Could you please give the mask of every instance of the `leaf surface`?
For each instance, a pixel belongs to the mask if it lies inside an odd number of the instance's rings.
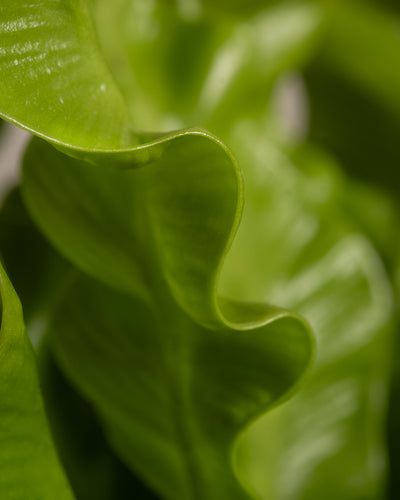
[[[76,147],[103,148],[121,146],[130,141],[130,136],[123,101],[102,58],[90,20],[88,2],[82,0],[29,2],[18,0],[2,2],[0,8],[0,69],[2,76],[0,86],[0,108],[2,117],[28,130],[61,144],[71,144]],[[87,104],[82,106],[82,100]]]
[[[73,496],[58,460],[47,423],[40,391],[33,350],[25,332],[20,303],[1,265],[0,266],[0,287],[2,306],[2,312],[0,336],[0,374],[1,378],[0,393],[0,496],[8,500],[20,500],[30,494],[31,498],[72,500]]]
[[[62,303],[51,328],[58,359],[68,375],[99,411],[116,449],[122,458],[165,498],[219,498],[223,491],[229,491],[232,498],[247,498],[232,469],[232,450],[237,435],[255,416],[271,407],[298,383],[310,361],[312,343],[308,328],[299,317],[272,306],[227,300],[217,295],[217,284],[222,260],[236,228],[240,214],[241,181],[231,155],[220,143],[196,132],[201,136],[182,135],[171,141],[158,161],[139,169],[117,169],[112,166],[94,165],[67,157],[39,139],[33,141],[27,153],[24,171],[24,195],[33,216],[56,246],[81,268],[121,292],[113,291],[85,278],[81,278]],[[137,275],[130,269],[141,269],[147,294],[139,293]],[[135,213],[130,203],[140,201]],[[114,192],[126,193],[117,201]]]
[[[71,282],[71,272],[75,277],[78,272],[62,259],[42,236],[34,225],[22,202],[19,189],[15,188],[6,198],[0,212],[0,251],[8,276],[12,279],[21,301],[26,319],[27,333],[35,348],[41,389],[47,417],[55,445],[67,478],[76,497],[83,500],[108,500],[125,499],[127,495],[143,498],[155,498],[115,456],[105,438],[94,411],[88,403],[71,386],[63,375],[49,350],[47,340],[44,336],[54,306],[65,292],[65,286]]]
[[[308,351],[298,324],[288,317],[251,331],[214,331],[203,328],[171,307],[166,317],[141,302],[107,289],[85,279],[78,281],[67,300],[63,302],[51,327],[53,348],[63,369],[98,410],[109,438],[123,460],[164,498],[217,498],[229,494],[230,498],[250,498],[240,486],[232,469],[233,448],[238,432],[257,415],[275,404],[302,372]],[[263,308],[253,306],[252,321],[256,312],[265,322],[278,318]]]

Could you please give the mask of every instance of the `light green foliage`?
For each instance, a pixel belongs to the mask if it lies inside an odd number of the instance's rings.
[[[390,15],[371,2],[289,1],[276,2],[137,0],[3,0],[0,9],[0,116],[35,134],[24,155],[21,186],[6,199],[0,216],[0,254],[22,302],[36,355],[25,335],[20,304],[4,272],[0,267],[2,314],[0,337],[0,497],[9,500],[75,498],[79,500],[141,499],[190,500],[258,499],[273,500],[376,500],[384,497],[389,459],[384,435],[394,342],[398,247],[394,229],[398,222],[397,203],[388,194],[349,179],[324,145],[346,136],[347,122],[339,135],[318,140],[318,119],[329,133],[347,109],[340,101],[333,114],[312,114],[310,130],[317,144],[305,142],[307,115],[299,130],[292,129],[279,106],[286,105],[288,82],[302,82],[295,72],[303,71],[310,90],[311,111],[316,105],[333,106],[320,87],[326,71],[371,95],[380,106],[393,105],[397,117],[396,92],[389,78],[397,78],[395,33],[388,29]],[[354,138],[365,133],[360,124]]]

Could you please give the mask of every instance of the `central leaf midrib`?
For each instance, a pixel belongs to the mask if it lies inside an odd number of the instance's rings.
[[[199,482],[199,477],[197,472],[199,468],[195,462],[193,454],[191,450],[195,441],[192,430],[187,422],[193,422],[194,415],[190,408],[190,404],[188,398],[187,381],[190,380],[189,374],[190,370],[187,353],[190,348],[188,340],[188,332],[185,332],[185,328],[176,324],[177,322],[172,321],[168,323],[176,327],[168,328],[168,333],[162,332],[174,340],[173,344],[165,346],[164,351],[164,355],[166,362],[166,376],[165,380],[168,385],[168,390],[171,396],[172,405],[171,410],[172,429],[174,433],[181,452],[182,462],[186,470],[184,487],[185,491],[185,500],[205,500],[201,494],[201,488]],[[176,364],[176,359],[182,360]],[[175,354],[179,351],[179,355]]]

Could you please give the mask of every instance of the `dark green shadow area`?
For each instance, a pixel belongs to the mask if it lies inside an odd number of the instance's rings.
[[[367,182],[380,186],[397,195],[400,188],[400,172],[398,167],[400,163],[400,116],[392,109],[378,102],[364,90],[353,84],[344,77],[321,64],[309,68],[305,75],[309,95],[310,107],[310,125],[309,140],[331,151],[342,163],[348,173]]]
[[[400,420],[400,368],[397,364],[395,367],[390,389],[389,406],[387,421],[386,433],[388,446],[389,461],[388,466],[387,497],[388,500],[396,500],[400,498],[400,477],[399,473],[400,467],[400,428],[399,424]],[[395,349],[396,352],[400,352],[400,336],[398,333]]]
[[[0,253],[4,266],[23,305],[25,324],[29,323],[30,319],[44,306],[48,296],[52,294],[63,273],[69,266],[46,241],[36,228],[26,210],[21,198],[19,189],[17,188],[11,191],[3,202],[0,213]]]
[[[93,409],[70,385],[61,372],[44,342],[41,347],[39,356],[40,378],[47,412],[54,440],[61,460],[77,500],[155,500],[159,498],[144,486],[111,451]]]

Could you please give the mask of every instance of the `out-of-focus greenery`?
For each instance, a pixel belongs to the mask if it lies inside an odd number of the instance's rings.
[[[0,498],[6,500],[44,499],[113,500],[229,500],[257,498],[268,500],[397,500],[400,496],[400,371],[398,367],[399,232],[400,92],[400,10],[396,1],[351,0],[229,1],[223,0],[40,0],[2,0],[0,7],[0,116],[35,135],[24,156],[21,185],[7,195],[0,212],[0,320]]]

